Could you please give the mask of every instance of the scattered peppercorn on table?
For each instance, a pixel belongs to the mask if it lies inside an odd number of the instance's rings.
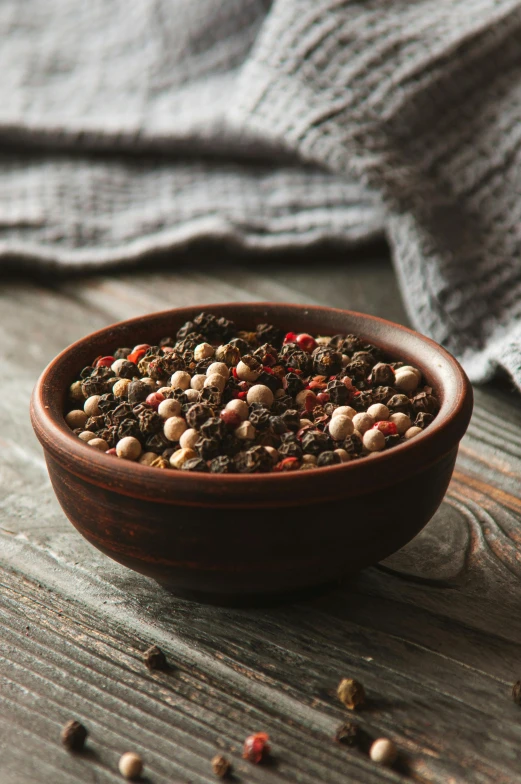
[[[44,365],[64,347],[89,332],[130,316],[193,303],[251,299],[308,302],[365,311],[402,322],[406,320],[386,254],[361,259],[341,253],[317,251],[265,266],[240,259],[210,267],[193,255],[190,267],[148,267],[147,271],[44,281],[7,277],[0,288],[2,344],[0,471],[0,582],[0,784],[80,784],[146,780],[149,784],[223,781],[318,784],[397,782],[513,782],[521,780],[521,710],[519,697],[521,626],[521,484],[521,412],[518,395],[497,386],[477,391],[473,422],[461,445],[456,471],[444,504],[423,532],[401,552],[332,593],[293,605],[249,611],[214,608],[177,600],[154,583],[111,562],[88,545],[66,519],[55,499],[27,413],[30,392]],[[180,366],[165,366],[188,336],[173,335],[169,351],[151,351],[148,345],[122,347],[122,356],[100,357],[71,388],[67,420],[88,449],[116,450],[112,460],[139,460],[146,471],[297,470],[339,459],[363,459],[372,446],[388,449],[412,428],[428,426],[437,404],[423,397],[423,411],[411,403],[419,395],[432,395],[412,368],[393,366],[401,357],[353,357],[365,346],[334,346],[334,336],[258,334],[244,346],[238,333],[219,337],[201,329]],[[340,366],[330,373],[313,364],[326,356],[320,349],[340,354]],[[240,457],[258,446],[271,458]],[[365,366],[358,376],[343,371],[358,360]],[[275,347],[278,361],[272,365],[266,345]],[[310,373],[298,372],[311,361]]]

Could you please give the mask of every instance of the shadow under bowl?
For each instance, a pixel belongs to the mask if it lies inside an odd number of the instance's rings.
[[[463,369],[450,354],[434,342],[405,327],[372,316],[330,308],[266,303],[234,303],[176,309],[126,321],[89,335],[63,351],[44,371],[33,392],[30,417],[36,434],[43,447],[53,487],[64,512],[76,528],[92,545],[123,565],[152,578],[179,595],[220,604],[262,604],[322,588],[383,559],[409,542],[433,516],[444,496],[452,474],[459,443],[468,426],[472,410],[472,389]],[[418,367],[441,401],[441,409],[434,422],[419,436],[388,451],[345,464],[298,472],[249,475],[216,475],[160,470],[112,457],[88,447],[70,431],[63,417],[69,387],[80,371],[97,356],[111,354],[117,347],[155,341],[170,334],[203,309],[231,319],[242,329],[254,328],[257,323],[270,322],[286,330],[323,334],[354,333],[381,348],[387,355]]]

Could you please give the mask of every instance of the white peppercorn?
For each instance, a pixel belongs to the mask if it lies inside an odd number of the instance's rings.
[[[346,367],[349,363],[350,361],[350,357],[347,355],[346,354],[342,354],[342,367]]]
[[[191,380],[191,388],[195,390],[199,391],[203,389],[206,378],[206,374],[195,374]]]
[[[165,396],[169,395],[173,390],[174,389],[170,386],[162,386],[164,387],[160,387],[157,391],[161,393]]]
[[[412,392],[418,387],[419,381],[418,375],[414,371],[414,369],[401,368],[396,371],[395,375],[394,386],[404,392]]]
[[[185,462],[193,458],[197,457],[197,453],[193,449],[187,448],[182,448],[177,450],[171,456],[169,461],[172,468],[180,469]]]
[[[178,441],[183,432],[187,429],[187,423],[181,416],[174,416],[166,419],[163,429],[164,434],[166,438],[173,442]]]
[[[180,389],[185,390],[190,387],[192,378],[188,372],[180,370],[177,370],[172,376],[170,380],[171,387],[175,389]]]
[[[270,388],[262,384],[258,384],[252,386],[247,393],[247,400],[248,404],[259,403],[268,408],[270,408],[274,401],[274,395]]]
[[[91,439],[86,443],[90,446],[100,451],[105,452],[109,449],[109,444],[105,440],[101,438],[96,437]]]
[[[375,452],[383,450],[385,447],[385,437],[383,433],[379,430],[372,427],[363,434],[363,444],[366,449],[371,452]]]
[[[213,357],[215,352],[213,347],[209,344],[204,342],[196,346],[194,350],[194,360],[197,362],[208,358]]]
[[[127,436],[118,441],[116,445],[116,453],[119,458],[130,460],[137,460],[141,454],[142,450],[140,442],[135,438],[131,436]]]
[[[179,444],[181,448],[195,449],[195,445],[199,439],[200,435],[198,431],[193,428],[189,428],[183,432],[179,439]]]
[[[139,464],[150,466],[157,458],[157,455],[153,452],[146,452],[140,455],[138,460]]]
[[[346,462],[350,462],[351,458],[349,454],[346,450],[342,448],[339,448],[334,450],[334,451],[339,457],[342,463]]]
[[[71,429],[75,429],[84,426],[87,420],[88,416],[86,412],[80,409],[76,409],[71,411],[65,416],[65,420]]]
[[[242,440],[254,440],[256,433],[255,427],[247,420],[241,423],[238,428],[235,429],[234,433],[236,437]]]
[[[175,416],[179,416],[181,412],[181,406],[180,402],[176,399],[167,398],[160,403],[157,410],[159,415],[165,420]]]
[[[96,416],[101,413],[99,406],[100,395],[93,395],[86,399],[84,405],[84,410],[88,417]]]
[[[346,416],[338,416],[332,418],[329,424],[328,429],[331,436],[334,440],[339,441],[344,440],[345,438],[353,433],[354,427],[352,419]]]
[[[339,406],[332,412],[332,417],[341,416],[347,416],[352,419],[357,413],[355,409],[350,406]]]
[[[123,397],[127,395],[128,391],[128,386],[132,382],[128,379],[123,378],[116,381],[112,388],[112,393],[117,397]]]
[[[69,388],[69,395],[71,399],[78,402],[82,402],[85,400],[85,396],[83,392],[82,385],[82,381],[74,381]]]
[[[145,384],[149,387],[151,392],[157,391],[157,385],[155,381],[151,378],[147,376],[140,378],[141,382]]]
[[[400,412],[390,414],[389,421],[394,423],[397,429],[398,434],[402,435],[410,428],[412,424],[411,420],[409,416]]]
[[[379,421],[388,420],[390,415],[388,407],[381,403],[377,403],[372,405],[368,408],[366,413],[373,418],[375,422]]]
[[[392,765],[396,760],[398,752],[394,743],[388,739],[384,738],[381,738],[374,741],[370,749],[369,756],[372,761],[382,765]]]
[[[363,434],[374,426],[374,421],[372,417],[366,413],[359,413],[354,416],[352,420],[354,428],[359,432]]]
[[[407,429],[404,434],[404,437],[407,441],[423,432],[421,427],[414,426]]]
[[[140,755],[133,752],[127,752],[121,756],[118,765],[119,770],[122,776],[128,779],[133,779],[137,778],[142,774],[143,768],[143,761]]]
[[[315,455],[309,454],[304,454],[302,458],[302,463],[316,465],[318,460],[318,459]]]
[[[279,454],[277,449],[271,446],[266,446],[265,448],[268,452],[270,455],[275,465],[278,462],[279,458]]]
[[[236,412],[240,416],[243,421],[247,419],[249,414],[249,410],[248,405],[244,400],[238,399],[233,399],[226,404],[225,408]]]
[[[301,418],[300,421],[300,427],[302,428],[313,425],[313,422],[310,420],[306,418]]]
[[[88,442],[95,438],[95,434],[91,431],[84,431],[80,433],[78,437],[83,441]]]
[[[217,374],[222,376],[227,380],[229,376],[229,370],[227,366],[224,362],[215,362],[210,364],[206,371],[206,375],[209,376],[213,374]]]
[[[246,363],[241,360],[237,365],[236,369],[238,380],[253,382],[257,380],[262,371],[262,366],[259,366],[259,368],[250,368]]]
[[[188,402],[193,403],[198,402],[200,398],[200,394],[198,390],[194,389],[187,389],[184,393]]]
[[[121,369],[123,365],[127,363],[127,359],[121,358],[114,361],[111,366],[111,369],[116,376],[119,376],[120,369]]]
[[[204,387],[216,387],[219,391],[222,395],[222,393],[226,384],[226,379],[220,374],[213,373],[213,374],[207,376],[204,383]]]

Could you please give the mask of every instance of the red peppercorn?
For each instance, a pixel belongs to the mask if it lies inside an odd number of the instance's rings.
[[[384,420],[382,420],[375,423],[372,429],[377,429],[384,434],[384,436],[396,435],[398,431],[397,430],[396,423]]]
[[[266,365],[263,366],[263,371],[269,374],[273,375],[273,372],[272,368]]]
[[[130,353],[127,358],[128,361],[137,364],[144,355],[145,355],[146,351],[145,349],[136,349],[136,350]]]
[[[117,456],[117,452],[116,448],[111,448],[108,450],[106,450],[105,454],[115,456]]]
[[[244,743],[243,754],[243,758],[253,763],[257,764],[263,761],[263,760],[270,750],[269,741],[269,734],[262,732],[258,732],[247,737]]]
[[[315,381],[317,380],[312,380],[309,384],[307,388],[314,390],[322,390],[326,388],[327,384],[325,382]]]
[[[226,426],[234,430],[240,425],[242,421],[241,416],[237,412],[230,409],[225,409],[220,413],[220,417]]]
[[[146,397],[146,404],[153,406],[154,409],[157,410],[160,404],[165,398],[163,394],[159,392],[155,392],[150,394]]]
[[[150,348],[150,344],[139,344],[135,346],[134,347],[132,351],[132,352],[141,351],[139,350],[144,350],[145,352]]]
[[[112,356],[103,356],[96,360],[95,366],[98,367],[110,367],[115,361],[114,357]]]
[[[298,375],[302,375],[302,370],[298,369],[299,368],[288,367],[288,372],[290,372],[294,373]]]
[[[317,346],[316,342],[312,336],[306,333],[300,333],[296,338],[296,342],[299,347],[306,352],[311,353]]]
[[[246,391],[243,391],[239,392],[237,397],[242,400],[245,400],[247,397],[248,392]]]
[[[285,335],[284,339],[283,344],[291,343],[295,343],[297,339],[297,334],[293,332],[289,332]]]
[[[277,471],[290,471],[299,469],[300,465],[299,459],[295,457],[287,457],[275,465],[274,470]]]
[[[237,379],[238,377],[236,367],[233,367],[232,369],[232,373],[233,377]]]
[[[317,395],[317,400],[320,405],[324,405],[328,402],[329,402],[330,398],[329,394],[325,392],[322,392]]]

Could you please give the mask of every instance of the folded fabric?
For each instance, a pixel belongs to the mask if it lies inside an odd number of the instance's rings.
[[[82,267],[133,260],[204,237],[264,250],[306,246],[326,238],[352,244],[386,233],[406,304],[415,327],[446,345],[462,361],[474,381],[485,381],[501,366],[521,385],[521,265],[521,169],[519,162],[521,131],[521,0],[359,0],[278,0],[272,4],[258,0],[78,0],[4,0],[0,7],[0,121],[2,175],[0,179],[0,258]]]

